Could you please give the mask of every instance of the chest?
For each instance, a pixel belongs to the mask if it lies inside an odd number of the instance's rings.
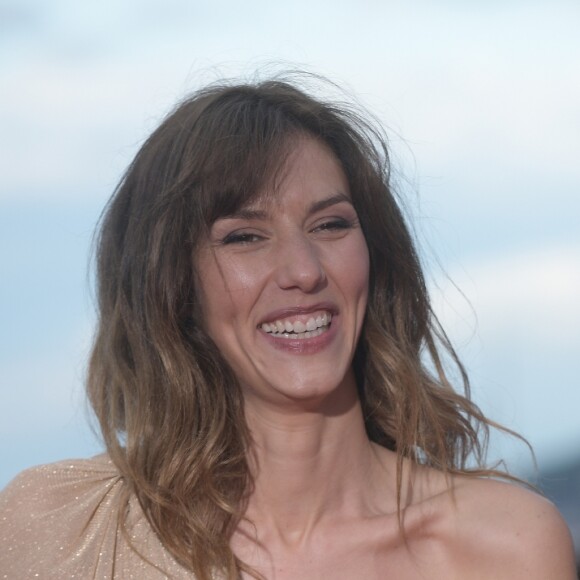
[[[292,550],[274,546],[247,553],[244,561],[251,565],[268,580],[354,580],[363,579],[368,580],[452,580],[467,577],[458,573],[456,564],[443,543],[432,537],[415,539],[405,542],[400,534],[383,535],[381,539],[360,538],[351,533],[350,536],[343,534],[327,538],[300,549]]]

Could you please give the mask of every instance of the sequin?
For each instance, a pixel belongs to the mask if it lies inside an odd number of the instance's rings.
[[[117,515],[125,484],[108,456],[100,455],[91,459],[62,462],[33,468],[20,473],[0,494],[0,578],[8,580],[21,580],[29,578],[56,579],[104,579],[127,580],[132,579],[159,580],[169,578],[176,580],[192,580],[195,576],[183,568],[162,545],[147,521],[135,496],[129,501],[128,532],[138,553],[129,544],[118,524]]]

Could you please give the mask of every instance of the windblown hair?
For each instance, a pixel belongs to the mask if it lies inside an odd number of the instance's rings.
[[[489,422],[469,399],[469,386],[466,374],[432,311],[420,262],[402,212],[390,184],[389,156],[383,130],[347,105],[320,101],[298,87],[293,77],[246,84],[216,84],[195,93],[176,108],[142,146],[104,211],[96,246],[99,322],[88,373],[88,392],[109,453],[127,483],[128,494],[135,492],[147,517],[165,547],[200,580],[208,580],[213,570],[236,579],[242,570],[253,573],[229,548],[230,537],[243,516],[244,502],[253,487],[247,460],[250,445],[239,382],[202,326],[194,266],[194,254],[214,221],[243,207],[271,185],[300,137],[311,137],[326,145],[342,164],[371,257],[368,307],[354,365],[368,436],[373,441],[397,453],[399,501],[402,463],[405,457],[449,473],[481,473]],[[447,377],[442,360],[451,360],[459,371],[463,393],[455,392]],[[468,468],[470,456],[478,467]]]

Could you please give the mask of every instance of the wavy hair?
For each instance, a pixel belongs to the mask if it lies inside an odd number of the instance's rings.
[[[391,188],[387,140],[381,128],[352,106],[320,100],[302,89],[304,77],[287,77],[246,84],[219,83],[206,87],[180,103],[145,142],[128,169],[102,215],[95,248],[99,321],[88,372],[88,393],[109,454],[127,483],[127,497],[135,492],[153,529],[173,556],[200,580],[209,580],[215,570],[230,578],[238,578],[241,571],[256,574],[233,554],[228,541],[243,516],[245,500],[253,487],[247,460],[250,442],[238,380],[202,327],[193,263],[196,249],[215,219],[240,209],[273,182],[299,137],[307,136],[323,142],[339,160],[346,175],[371,258],[368,309],[353,364],[369,439],[397,453],[398,504],[400,509],[402,460],[409,458],[448,473],[490,473],[482,468],[490,423],[470,400],[467,376],[431,308],[420,261],[398,201]],[[459,370],[462,394],[453,390],[443,365],[449,358]],[[468,459],[474,455],[477,468],[469,469]]]

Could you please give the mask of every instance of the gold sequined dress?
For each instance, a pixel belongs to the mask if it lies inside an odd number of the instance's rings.
[[[136,498],[130,498],[127,525],[128,539],[119,527],[117,515],[126,484],[107,455],[100,455],[90,459],[66,461],[28,469],[16,477],[0,494],[0,579],[18,580],[39,579],[63,580],[72,579],[158,580],[168,578],[177,580],[192,579],[193,575],[182,567],[162,545],[146,519]]]

